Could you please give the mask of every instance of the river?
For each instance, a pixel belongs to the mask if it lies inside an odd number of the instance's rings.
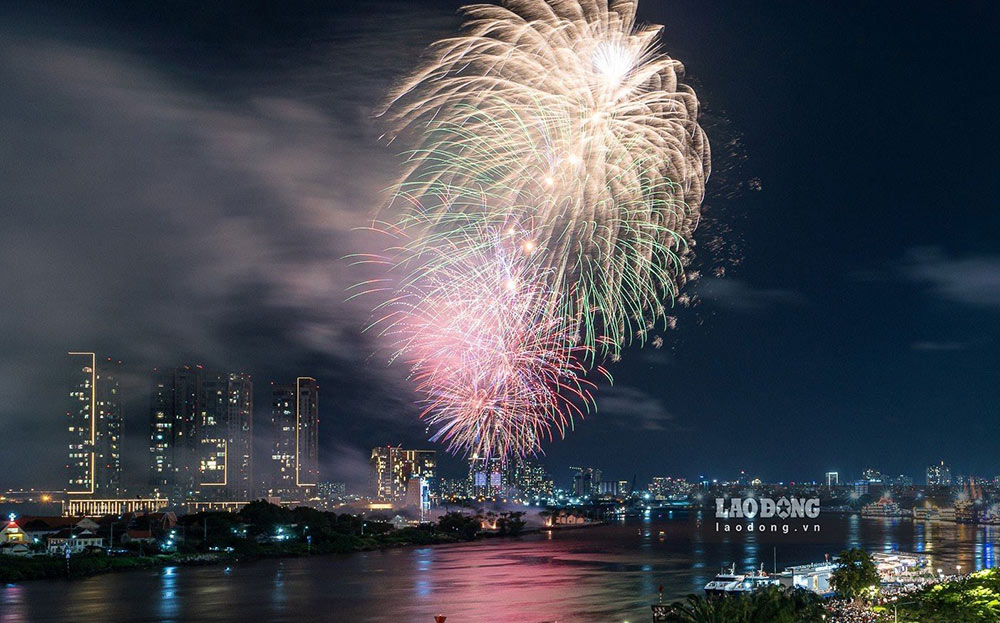
[[[348,622],[352,621],[432,623],[434,614],[446,614],[450,623],[601,623],[650,620],[649,605],[657,599],[658,586],[663,586],[666,600],[697,592],[724,566],[734,562],[738,570],[779,567],[819,560],[852,544],[874,551],[912,551],[929,555],[934,566],[952,573],[959,564],[966,571],[994,566],[994,546],[1000,538],[999,528],[918,522],[907,519],[864,519],[854,516],[822,516],[822,538],[773,535],[728,536],[691,533],[691,516],[677,511],[595,527],[527,535],[517,539],[492,539],[468,544],[396,549],[337,556],[268,560],[225,567],[180,567],[109,574],[71,581],[38,581],[0,587],[0,623],[33,623],[75,621],[126,622]]]

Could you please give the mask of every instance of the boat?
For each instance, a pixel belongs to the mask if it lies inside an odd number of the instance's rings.
[[[898,504],[893,501],[889,498],[882,498],[875,502],[864,505],[861,509],[861,515],[864,517],[901,517],[903,513]]]
[[[766,573],[762,564],[760,570],[745,574],[739,574],[735,572],[735,564],[733,564],[728,571],[723,570],[711,581],[706,584],[704,588],[706,595],[732,595],[745,594],[772,586],[779,586],[781,583],[779,579]]]
[[[981,524],[990,525],[1000,525],[1000,506],[994,505],[982,511],[979,520]]]
[[[978,513],[974,501],[967,499],[960,499],[955,502],[954,508],[955,512],[955,521],[959,523],[973,524],[977,522],[978,516],[977,518]]]
[[[955,522],[957,517],[955,507],[937,508],[937,513],[935,517],[932,518],[932,520],[940,521]]]
[[[788,567],[778,576],[781,584],[788,587],[805,589],[823,596],[833,595],[833,590],[830,584],[830,577],[832,573],[838,566],[836,559],[832,560],[828,558],[826,561]]]

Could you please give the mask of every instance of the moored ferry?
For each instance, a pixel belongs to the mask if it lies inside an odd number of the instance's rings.
[[[781,583],[777,577],[767,574],[763,569],[763,564],[760,570],[746,574],[739,574],[735,572],[735,564],[733,564],[728,571],[723,570],[711,581],[706,584],[704,589],[707,595],[744,594],[772,586],[779,586]]]
[[[887,497],[865,505],[861,509],[861,515],[865,517],[901,517],[903,513],[899,505]]]

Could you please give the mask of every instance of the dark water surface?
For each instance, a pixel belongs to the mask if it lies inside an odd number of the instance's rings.
[[[140,622],[230,621],[244,623],[290,621],[432,622],[434,613],[447,614],[449,623],[493,622],[516,623],[594,623],[647,621],[660,584],[667,598],[700,591],[724,564],[735,562],[738,570],[773,566],[776,552],[778,568],[820,560],[848,545],[863,545],[871,551],[916,551],[930,556],[934,566],[953,572],[957,564],[965,571],[994,566],[994,546],[1000,538],[998,528],[841,516],[822,517],[822,538],[811,541],[786,535],[758,535],[729,538],[689,530],[691,518],[680,512],[597,527],[466,544],[295,559],[271,560],[233,566],[228,574],[222,566],[170,568],[103,575],[74,581],[39,581],[0,587],[0,623],[27,623],[60,621]]]

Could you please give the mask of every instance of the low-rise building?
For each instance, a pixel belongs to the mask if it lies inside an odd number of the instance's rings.
[[[98,536],[89,530],[77,531],[72,528],[67,528],[57,533],[49,535],[47,539],[47,548],[50,554],[59,554],[64,552],[68,549],[72,553],[80,553],[85,551],[90,548],[103,548],[104,539]]]

